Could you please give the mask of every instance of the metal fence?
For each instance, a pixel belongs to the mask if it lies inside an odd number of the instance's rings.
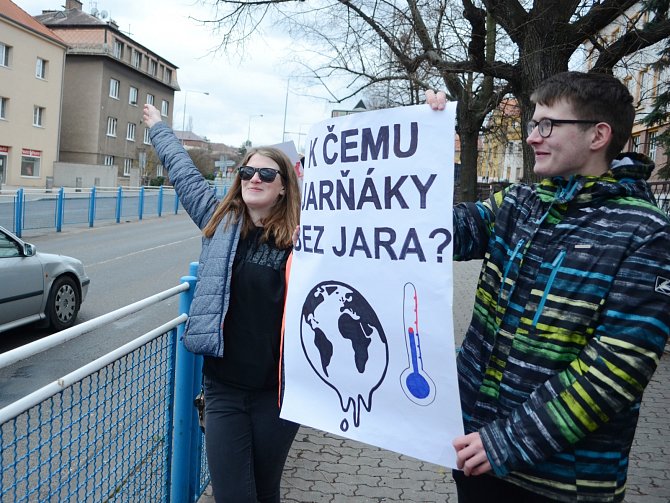
[[[649,187],[656,200],[657,205],[670,217],[670,180],[668,181],[647,182]],[[501,190],[510,184],[507,182],[496,182],[492,183],[477,183],[477,197],[479,200],[483,200],[489,197],[491,193]]]
[[[170,349],[174,340],[172,333],[166,333],[111,364],[80,380],[1,426],[2,474],[0,498],[3,502],[60,501],[166,501],[169,477],[170,422],[172,371],[174,367]]]
[[[187,276],[179,286],[56,334],[0,355],[0,368],[84,334],[115,319],[119,319],[180,293],[180,316],[91,363],[67,375],[0,410],[0,498],[2,502],[120,501],[135,502],[145,501],[196,502],[209,482],[204,451],[203,435],[199,428],[193,400],[198,391],[202,359],[186,352],[180,340],[196,277]],[[191,264],[192,273],[198,264]]]
[[[663,210],[670,216],[670,180],[666,181],[648,183],[652,192],[654,196],[659,207]]]
[[[179,201],[172,187],[160,186],[161,187],[117,188],[94,187],[87,189],[67,189],[62,187],[54,191],[47,189],[27,189],[23,188],[0,190],[0,225],[21,237],[22,230],[52,228],[60,232],[64,226],[88,224],[92,228],[97,221],[113,221],[117,223],[132,219],[142,220],[145,216],[161,216],[165,212],[179,213]],[[228,186],[221,184],[211,184],[220,199],[226,194]]]

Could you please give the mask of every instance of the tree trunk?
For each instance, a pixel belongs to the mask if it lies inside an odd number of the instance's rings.
[[[458,186],[458,191],[455,195],[455,202],[475,201],[478,199],[477,186],[477,169],[478,149],[479,127],[473,130],[463,131],[459,132],[461,149],[460,156],[461,163],[460,178],[460,182]]]
[[[533,116],[535,107],[530,98],[531,94],[543,80],[557,73],[567,71],[570,54],[560,48],[564,46],[559,34],[555,33],[553,37],[549,35],[547,20],[540,19],[530,23],[527,29],[523,47],[520,53],[519,63],[521,71],[518,79],[512,83],[515,95],[521,107],[522,134],[523,140],[523,181],[530,184],[539,178],[534,174],[534,153],[531,147],[526,144],[527,135],[525,125]]]

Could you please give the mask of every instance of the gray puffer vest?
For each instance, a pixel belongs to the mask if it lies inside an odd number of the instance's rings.
[[[184,344],[188,350],[197,354],[220,357],[223,355],[223,323],[229,304],[232,266],[239,239],[241,226],[237,223],[231,223],[226,229],[224,218],[211,238],[203,237],[201,254],[199,259],[198,278],[184,336]],[[194,165],[190,157],[172,131],[165,123],[161,122],[150,128],[150,138],[161,162],[168,169],[168,174],[183,207],[198,227],[202,230],[211,217],[219,203],[213,190]]]

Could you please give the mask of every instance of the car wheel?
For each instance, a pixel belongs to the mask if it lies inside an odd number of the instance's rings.
[[[51,327],[57,331],[63,330],[74,325],[81,303],[78,287],[74,279],[68,276],[62,276],[54,281],[47,301],[46,312],[47,318]]]

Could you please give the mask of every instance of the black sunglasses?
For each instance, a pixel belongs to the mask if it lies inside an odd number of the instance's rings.
[[[279,170],[271,168],[265,167],[261,168],[257,168],[249,166],[240,166],[238,169],[239,177],[240,175],[241,180],[247,181],[252,179],[255,173],[259,173],[260,180],[263,182],[269,183],[273,182],[278,174],[283,177]]]

